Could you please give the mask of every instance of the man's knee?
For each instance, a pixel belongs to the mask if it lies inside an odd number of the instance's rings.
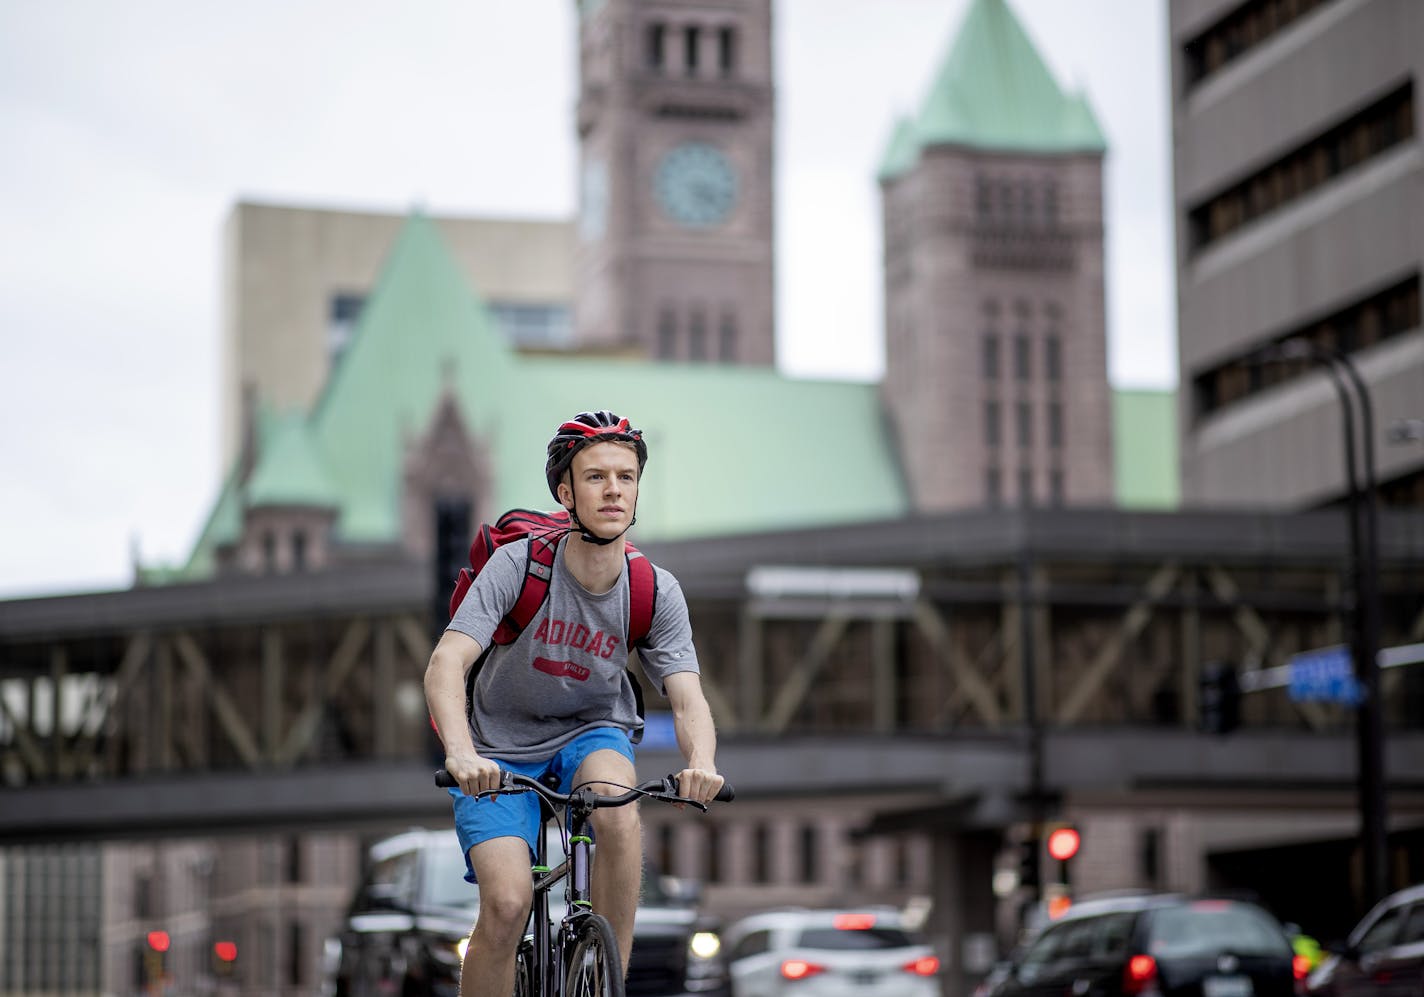
[[[483,932],[488,932],[503,938],[517,937],[522,933],[528,918],[532,894],[527,881],[521,890],[516,884],[501,884],[481,887],[477,928]]]
[[[616,842],[624,846],[641,841],[641,824],[639,812],[636,803],[622,807],[606,808],[596,811],[592,817],[596,838],[600,842]]]

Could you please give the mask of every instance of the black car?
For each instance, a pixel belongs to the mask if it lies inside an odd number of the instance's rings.
[[[456,997],[463,951],[479,905],[479,888],[463,881],[464,865],[454,831],[413,830],[384,840],[371,847],[367,871],[354,897],[342,932],[327,942],[324,991],[330,997],[390,997]],[[693,902],[668,892],[661,877],[647,876],[636,920],[634,946],[628,969],[628,997],[667,997],[686,994],[725,997],[728,985],[716,927],[701,917]]]
[[[1397,892],[1385,898],[1366,914],[1344,942],[1330,945],[1332,953],[1308,978],[1308,991],[1312,997],[1424,997],[1424,883]]]
[[[1254,903],[1231,899],[1194,899],[1176,895],[1152,895],[1082,901],[1051,923],[1002,970],[987,991],[994,997],[1293,997],[1303,989],[1306,961],[1296,958],[1281,922]]]

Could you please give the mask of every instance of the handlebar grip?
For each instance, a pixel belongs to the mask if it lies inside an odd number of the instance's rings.
[[[458,784],[446,768],[435,771],[434,780],[436,786],[442,788],[455,788]]]
[[[725,779],[721,788],[713,798],[714,801],[721,802],[732,802],[735,797],[735,791],[732,785]],[[665,784],[674,787],[675,791],[678,784],[676,774],[670,774],[664,779]]]

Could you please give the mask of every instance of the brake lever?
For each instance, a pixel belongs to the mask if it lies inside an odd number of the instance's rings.
[[[655,798],[672,803],[678,803],[693,806],[704,814],[709,812],[709,808],[704,804],[697,801],[680,796],[676,791],[676,782],[675,777],[670,775],[663,779],[663,791],[649,794]]]

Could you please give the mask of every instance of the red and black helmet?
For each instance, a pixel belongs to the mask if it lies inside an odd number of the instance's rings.
[[[546,477],[552,495],[558,500],[558,484],[577,453],[586,446],[602,442],[628,442],[634,445],[640,476],[647,459],[647,449],[640,430],[632,428],[627,420],[605,409],[594,412],[582,412],[560,426],[547,446]]]

